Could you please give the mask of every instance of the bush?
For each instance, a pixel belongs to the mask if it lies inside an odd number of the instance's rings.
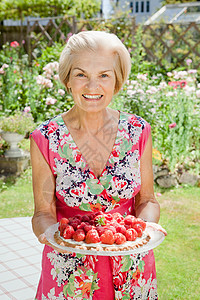
[[[34,61],[32,67],[29,66],[28,57],[23,48],[16,42],[4,45],[2,50],[0,52],[0,57],[3,64],[0,69],[0,96],[1,114],[7,115],[12,114],[16,111],[30,111],[33,117],[35,122],[42,122],[42,121],[71,108],[73,104],[71,96],[66,93],[58,78],[57,72],[58,62],[54,61],[55,59],[59,57],[59,50],[62,46],[47,48],[42,55],[37,61]]]
[[[163,163],[167,164],[171,171],[174,171],[181,166],[185,168],[194,168],[198,173],[199,169],[199,150],[200,132],[199,128],[200,96],[200,86],[196,80],[196,70],[190,70],[186,71],[176,71],[167,74],[169,82],[174,82],[172,86],[164,80],[161,74],[155,75],[151,77],[146,74],[138,74],[134,80],[130,80],[117,97],[116,102],[123,103],[123,110],[139,115],[148,121],[151,125],[152,129],[153,143],[154,147],[161,155]],[[185,87],[180,87],[183,82]]]

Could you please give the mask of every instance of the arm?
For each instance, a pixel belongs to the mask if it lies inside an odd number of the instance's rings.
[[[147,221],[158,223],[160,216],[160,206],[156,199],[155,198],[153,184],[153,179],[152,158],[152,139],[150,134],[140,161],[141,165],[140,164],[141,172],[141,187],[140,192],[136,195],[135,199],[135,203],[136,217],[141,218]]]
[[[34,201],[35,205],[34,214],[32,220],[32,224],[33,230],[35,234],[38,238],[41,243],[49,244],[46,239],[44,233],[47,228],[51,225],[57,223],[56,212],[55,184],[55,179],[48,164],[39,149],[32,137],[31,140],[31,144],[30,149],[31,153],[32,175],[33,187]]]

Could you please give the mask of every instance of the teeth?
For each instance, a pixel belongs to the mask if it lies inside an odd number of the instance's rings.
[[[101,95],[82,95],[86,98],[91,99],[99,99],[103,96]]]

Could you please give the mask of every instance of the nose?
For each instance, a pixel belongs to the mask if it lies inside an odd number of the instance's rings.
[[[89,90],[94,90],[98,89],[99,84],[97,79],[95,78],[89,78],[87,83],[86,86]]]

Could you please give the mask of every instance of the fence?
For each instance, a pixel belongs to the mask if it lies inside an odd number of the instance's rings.
[[[142,25],[142,44],[146,52],[146,60],[153,61],[162,67],[175,67],[183,66],[188,58],[192,59],[193,63],[193,68],[200,68],[200,23],[191,22],[193,23],[173,24],[158,24]],[[66,17],[60,17],[40,19],[32,19],[27,21],[27,29],[25,38],[26,42],[26,49],[29,55],[29,60],[36,59],[37,55],[35,49],[46,47],[46,45],[51,46],[56,42],[65,43],[69,34],[80,32],[82,30],[109,30],[125,40],[129,39],[130,43],[133,45],[137,27],[135,23],[135,19],[131,17],[126,20],[118,18],[117,23],[116,24],[116,19],[106,21],[99,18],[98,19],[84,20],[78,20],[73,16]],[[121,26],[122,22],[124,25],[123,29]]]

